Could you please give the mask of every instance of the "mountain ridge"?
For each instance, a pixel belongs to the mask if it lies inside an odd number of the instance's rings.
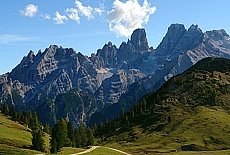
[[[0,76],[0,103],[7,102],[8,106],[13,106],[21,110],[34,110],[45,103],[44,98],[51,98],[53,105],[59,94],[70,92],[73,89],[79,89],[93,96],[102,103],[93,112],[99,112],[114,104],[118,104],[119,112],[123,107],[126,111],[145,94],[155,90],[173,76],[181,73],[203,58],[211,56],[214,57],[223,57],[230,58],[230,44],[229,35],[223,30],[208,31],[203,33],[201,29],[196,25],[192,25],[188,30],[181,24],[173,24],[168,28],[168,32],[156,49],[149,47],[145,29],[136,29],[131,36],[131,40],[122,43],[118,49],[111,41],[104,45],[102,49],[98,49],[96,54],[93,54],[89,57],[75,51],[71,48],[63,48],[56,45],[52,45],[43,52],[39,51],[36,56],[32,50],[11,72]],[[90,107],[83,108],[86,123],[89,121],[93,113],[87,114],[90,110]],[[143,93],[138,93],[138,96],[134,96],[133,91],[137,90],[142,87]],[[77,122],[81,118],[75,118]],[[100,121],[105,121],[105,117]]]

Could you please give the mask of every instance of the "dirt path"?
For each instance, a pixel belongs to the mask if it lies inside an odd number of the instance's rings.
[[[101,146],[92,146],[91,148],[85,151],[73,154],[70,155],[78,155],[88,153],[94,150],[99,147]],[[110,149],[114,151],[116,151],[122,153],[126,155],[131,155],[127,153],[120,150],[118,150],[113,148],[107,147],[103,147],[109,149]]]
[[[73,154],[70,155],[77,155],[84,154],[90,152],[99,147],[100,146],[92,146],[91,148],[85,151]]]
[[[120,150],[114,149],[115,148],[106,147],[105,148],[109,149],[122,153],[126,155],[131,155],[127,153]]]

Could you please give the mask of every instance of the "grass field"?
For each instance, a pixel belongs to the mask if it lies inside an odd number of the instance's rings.
[[[123,144],[113,142],[111,143],[107,143],[106,146],[118,149],[131,154],[140,155],[148,154],[177,155],[230,155],[230,150],[216,151],[186,151],[173,153],[169,153],[180,145],[176,142],[170,143],[177,137],[181,137],[181,139],[186,137],[188,141],[193,137],[193,143],[202,145],[202,142],[199,137],[201,136],[214,135],[221,138],[218,142],[222,144],[222,142],[228,144],[228,138],[230,132],[226,125],[230,122],[230,119],[227,114],[222,112],[220,108],[219,110],[201,107],[196,115],[189,119],[181,123],[174,132],[173,131],[169,137],[165,137],[165,133],[168,130],[162,132],[147,134],[142,134],[143,130],[140,128],[134,128],[135,133],[138,138],[134,143],[130,143],[126,142]],[[27,155],[44,154],[44,153],[36,151],[30,149],[31,145],[32,145],[31,140],[32,137],[29,129],[22,125],[17,122],[12,121],[1,114],[0,115],[0,154],[7,155],[13,154],[18,155]],[[114,155],[122,155],[122,153],[114,151],[110,149],[103,147],[99,147],[91,152],[85,154],[88,155],[105,155],[109,154]],[[57,154],[63,155],[67,155],[80,152],[85,151],[85,149],[73,148],[64,148]],[[49,135],[45,133],[46,154],[49,154]],[[209,128],[208,132],[201,128],[205,126]],[[210,143],[209,146],[215,149],[215,144]],[[195,122],[192,120],[196,120],[196,124],[196,125],[191,126],[188,124],[194,124]],[[217,132],[221,129],[227,130],[224,132]],[[190,128],[184,131],[185,126]],[[197,134],[193,131],[199,131],[199,134]],[[207,138],[207,142],[211,139]],[[207,121],[202,121],[203,118]],[[128,132],[123,134],[129,134]],[[159,143],[156,143],[158,139]],[[183,133],[183,136],[180,135]]]
[[[99,147],[97,148],[91,152],[84,154],[87,155],[124,155],[124,154],[110,149],[103,147]]]
[[[7,154],[24,155],[40,154],[42,152],[35,151],[30,149],[30,148],[32,145],[32,139],[31,130],[28,128],[20,124],[9,119],[2,114],[0,112],[0,154],[7,155]],[[49,137],[47,134],[45,137],[46,145],[47,150],[49,146],[47,146],[49,142]]]
[[[230,119],[229,114],[222,110],[217,107],[212,107],[212,108],[201,106],[194,109],[195,114],[191,115],[190,113],[183,112],[185,113],[180,112],[180,109],[175,109],[173,118],[177,121],[172,120],[172,123],[166,126],[163,131],[153,132],[146,132],[141,126],[137,126],[133,127],[131,131],[122,133],[114,137],[109,141],[108,141],[102,145],[110,147],[119,149],[132,154],[139,155],[145,154],[168,153],[175,151],[181,150],[181,146],[191,145],[195,146],[195,150],[208,150],[212,151],[219,150],[229,149],[230,145]],[[213,152],[195,152],[182,152],[178,153],[179,155],[184,154],[207,154]],[[215,152],[212,154],[224,154],[230,154],[230,150],[226,151],[221,151]],[[135,140],[131,141],[126,141],[129,136],[135,137]],[[176,124],[173,122],[181,122]]]
[[[171,153],[161,154],[164,155],[230,155],[230,150],[222,150],[218,151],[193,151],[183,152]]]
[[[56,154],[60,155],[68,155],[81,152],[85,151],[86,149],[79,148],[65,147],[64,148],[63,147],[61,151]]]
[[[24,126],[19,124],[19,123],[12,121],[9,119],[8,119],[0,113],[0,144],[5,144],[10,146],[14,146],[23,148],[27,148],[31,147],[32,144],[31,139],[32,138],[31,134],[30,129],[29,129]]]

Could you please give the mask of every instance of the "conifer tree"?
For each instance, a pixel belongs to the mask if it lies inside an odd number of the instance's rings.
[[[2,106],[2,113],[7,116],[9,115],[9,109],[7,104],[5,102]]]
[[[134,119],[135,115],[135,114],[133,109],[131,109],[131,114]]]
[[[128,116],[127,114],[125,118],[126,119],[127,125],[129,125],[129,121]]]
[[[88,128],[86,131],[87,139],[87,146],[92,145],[93,145],[94,139],[93,133],[92,129]]]
[[[82,147],[81,146],[81,136],[79,130],[79,129],[78,127],[75,131],[75,146],[78,148]]]
[[[15,112],[14,108],[13,107],[9,109],[9,116],[11,116],[12,117]]]
[[[97,124],[95,122],[93,128],[94,128],[93,132],[94,130],[94,135],[97,129]]]
[[[57,138],[56,136],[57,142],[57,144],[58,150],[63,147],[65,146],[69,146],[70,145],[70,141],[68,137],[67,126],[67,121],[65,119],[61,119],[58,123],[57,129],[58,127],[57,134]]]
[[[84,148],[87,146],[87,141],[88,141],[87,137],[83,124],[81,124],[79,128],[79,132],[81,136],[81,147]]]
[[[63,119],[62,119],[58,121],[54,126],[52,130],[50,145],[51,145],[51,153],[55,153],[55,151],[59,151],[62,147],[66,147],[71,145],[71,144],[70,140],[68,136],[67,125],[67,120]]]
[[[101,122],[100,120],[99,127],[100,128],[104,127],[103,126],[102,120]]]
[[[74,147],[75,145],[75,141],[74,130],[72,125],[69,121],[67,125],[68,138],[69,138],[71,142],[71,146]]]
[[[33,130],[32,133],[32,145],[33,149],[44,152],[45,150],[45,146],[43,136],[43,131],[40,129],[35,129],[37,130]]]
[[[29,128],[31,128],[32,130],[36,130],[36,129],[40,128],[40,123],[38,119],[38,117],[36,112],[34,112],[33,117],[30,119],[30,122],[29,122]],[[18,114],[19,115],[19,114]],[[20,116],[19,117],[20,117]]]
[[[51,141],[51,150],[50,148],[51,153],[57,154],[57,150],[58,152],[57,148],[57,144],[56,139],[51,139],[50,143]]]
[[[44,127],[43,131],[47,133],[47,134],[51,134],[51,126],[50,128],[49,124],[45,123],[44,126]]]

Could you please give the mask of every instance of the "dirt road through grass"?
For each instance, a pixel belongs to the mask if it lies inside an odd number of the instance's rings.
[[[97,148],[101,147],[102,146],[92,146],[91,148],[85,151],[73,154],[70,155],[79,155],[88,153],[96,149]],[[127,153],[120,150],[115,149],[113,148],[107,147],[103,147],[104,148],[112,150],[126,155],[131,155]]]

